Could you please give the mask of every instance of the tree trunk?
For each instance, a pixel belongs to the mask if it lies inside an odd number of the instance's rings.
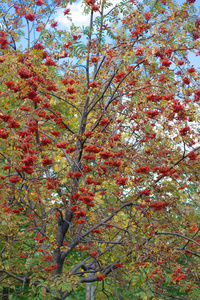
[[[85,300],[92,300],[96,299],[94,297],[95,287],[94,283],[87,283],[86,286],[86,295]],[[94,276],[94,274],[92,273],[88,273],[88,278],[90,278]]]

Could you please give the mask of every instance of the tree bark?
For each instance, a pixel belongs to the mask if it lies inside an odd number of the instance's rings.
[[[94,282],[87,282],[86,285],[86,293],[85,300],[94,300],[95,298],[94,291],[95,293],[95,287]],[[96,268],[96,262],[95,262],[89,267],[89,271],[94,271]],[[88,273],[88,277],[86,278],[90,279],[94,278],[94,274],[96,273],[92,272],[90,273]]]
[[[86,286],[86,295],[85,300],[92,300],[96,299],[94,297],[95,287],[94,283],[87,283]],[[93,273],[89,273],[88,276],[88,278],[90,278],[94,276],[94,275]]]

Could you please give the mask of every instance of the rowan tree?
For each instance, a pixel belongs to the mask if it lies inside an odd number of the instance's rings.
[[[199,271],[200,245],[199,222],[199,126],[200,80],[197,62],[200,55],[200,21],[197,16],[194,0],[188,0],[180,4],[171,0],[122,1],[114,6],[109,0],[82,0],[83,11],[88,18],[88,25],[80,27],[73,23],[73,8],[78,1],[56,0],[1,1],[0,30],[0,144],[0,201],[1,211],[0,270],[1,294],[4,299],[91,299],[122,299],[197,299],[200,292]],[[64,29],[57,14],[64,16],[68,22]]]

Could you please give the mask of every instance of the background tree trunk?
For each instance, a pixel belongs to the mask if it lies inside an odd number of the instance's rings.
[[[3,295],[2,300],[9,300],[9,288],[7,287],[3,287]]]

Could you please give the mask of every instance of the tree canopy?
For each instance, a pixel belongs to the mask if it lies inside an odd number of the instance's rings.
[[[200,276],[199,169],[200,76],[198,62],[200,55],[200,22],[194,0],[188,0],[180,4],[172,0],[123,0],[115,4],[108,0],[37,0],[1,1],[0,26],[0,245],[0,292],[3,299],[53,299],[57,300],[72,299],[82,300],[107,299],[186,299],[197,300],[200,293]],[[80,26],[81,21],[73,18],[77,5],[82,6],[84,24]]]

